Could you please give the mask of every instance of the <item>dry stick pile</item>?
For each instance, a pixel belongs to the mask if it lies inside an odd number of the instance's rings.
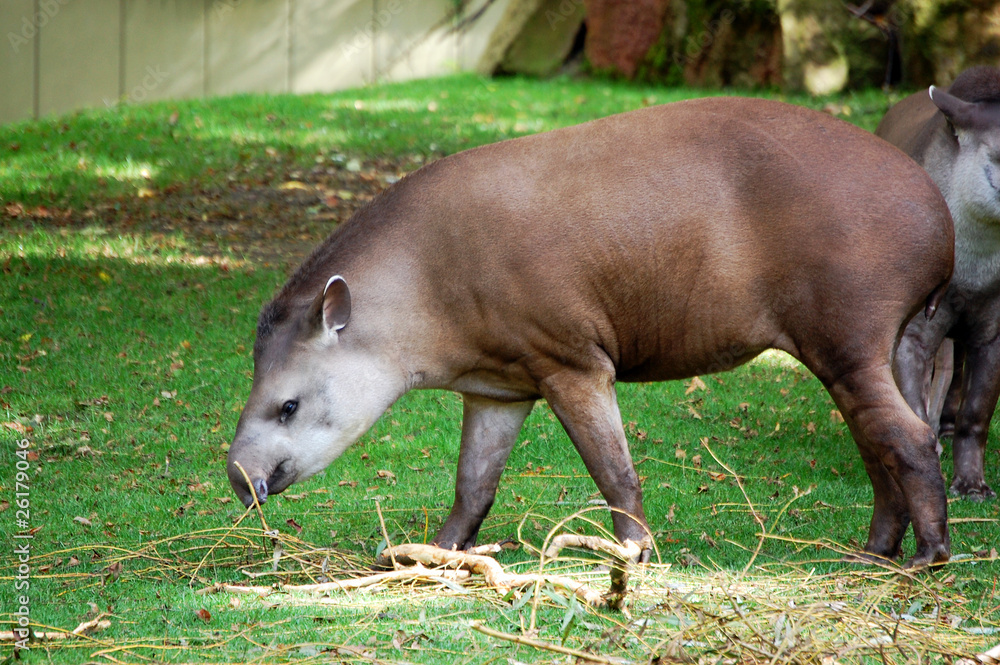
[[[593,663],[651,657],[697,662],[705,653],[722,662],[825,663],[850,662],[867,657],[898,663],[944,659],[965,665],[996,662],[1000,649],[992,649],[999,633],[996,612],[977,618],[968,599],[947,580],[963,570],[972,575],[968,563],[949,564],[941,576],[910,575],[894,570],[849,567],[824,576],[789,566],[777,575],[652,565],[627,569],[641,582],[624,614],[595,616],[592,621],[613,624],[625,640],[601,647],[606,656],[587,654]],[[137,552],[102,544],[43,554],[37,562],[40,568],[53,564],[47,578],[87,586],[117,574],[154,579],[182,579],[205,588],[197,593],[219,592],[272,594],[295,591],[334,594],[365,588],[395,589],[397,596],[412,598],[412,579],[453,588],[459,582],[475,593],[495,593],[497,589],[513,588],[520,576],[509,577],[496,561],[468,558],[483,555],[441,551],[432,555],[451,564],[425,563],[419,567],[367,574],[368,558],[351,559],[328,549],[316,548],[289,534],[238,526],[187,534],[144,544]],[[108,633],[107,617],[99,617],[100,626],[88,627],[72,640],[56,640],[66,646],[83,641],[112,653],[130,653],[136,649],[168,649],[158,638],[102,639],[86,632]],[[213,566],[244,570],[250,576],[298,577],[314,584],[261,586],[215,585],[203,575],[209,560]],[[595,578],[579,571],[538,577],[535,582],[564,589],[580,600],[604,598],[578,580]],[[466,621],[465,627],[530,648],[569,653],[531,634],[512,635]],[[82,565],[65,570],[53,560],[89,556],[100,550],[100,572],[82,572]],[[398,561],[411,554],[426,555],[418,546],[398,546],[391,551]],[[479,567],[490,575],[489,587],[474,585],[471,570]],[[72,631],[50,626],[36,626],[39,638]],[[555,548],[544,548],[548,562],[576,565],[582,562],[562,558],[554,562]],[[552,544],[569,545],[573,539],[557,535]],[[470,610],[468,619],[485,618]]]

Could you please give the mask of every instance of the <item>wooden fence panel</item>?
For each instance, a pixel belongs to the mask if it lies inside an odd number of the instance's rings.
[[[0,49],[0,123],[88,107],[241,92],[298,92],[331,91],[383,80],[399,80],[443,74],[474,67],[508,0],[497,0],[467,32],[454,32],[455,0],[0,0],[0,24],[7,42]],[[467,15],[486,5],[489,0],[474,0],[464,8]]]
[[[115,103],[120,93],[120,58],[121,0],[69,0],[62,3],[50,0],[56,9],[35,38],[39,41],[38,47],[37,76],[38,113],[42,115],[66,112],[82,106],[97,106]]]
[[[197,97],[205,94],[205,3],[186,0],[130,0],[126,5],[124,37],[124,74],[123,89],[119,91],[122,100],[128,103],[138,103],[160,99]]]
[[[38,26],[38,20],[34,12],[34,0],[4,0],[0,5],[0,26],[4,26],[3,45],[0,49],[0,120],[30,117],[35,111],[35,66]]]

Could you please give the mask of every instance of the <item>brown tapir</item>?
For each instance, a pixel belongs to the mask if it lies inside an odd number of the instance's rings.
[[[952,389],[949,394],[960,399],[954,418],[953,440],[954,474],[951,491],[978,500],[996,496],[984,477],[984,458],[990,422],[1000,394],[1000,69],[979,66],[963,72],[948,89],[933,88],[911,95],[889,109],[876,133],[905,151],[928,170],[950,206],[955,228],[955,274],[938,313],[932,321],[914,320],[913,343],[897,359],[903,395],[924,421],[937,422],[941,403],[930,406],[929,364],[944,335],[953,338],[959,351],[954,368],[961,390]],[[948,433],[947,416],[941,432]]]
[[[815,111],[762,99],[714,98],[654,107],[454,154],[409,175],[359,211],[311,255],[260,314],[255,347],[253,385],[228,455],[228,477],[244,504],[253,501],[240,464],[261,500],[324,469],[367,430],[398,397],[414,388],[450,389],[464,396],[464,417],[453,508],[434,541],[444,548],[473,546],[517,434],[536,400],[544,397],[562,424],[611,509],[616,538],[643,543],[649,532],[616,400],[615,382],[672,380],[735,367],[771,347],[788,351],[819,377],[840,409],[860,450],[874,489],[874,511],[866,552],[893,559],[911,519],[916,537],[915,566],[944,561],[949,555],[945,492],[932,430],[909,409],[895,384],[891,362],[906,323],[918,310],[930,315],[952,272],[953,230],[946,204],[925,171],[899,151],[869,133]]]

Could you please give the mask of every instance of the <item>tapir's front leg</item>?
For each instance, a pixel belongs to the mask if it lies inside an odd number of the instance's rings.
[[[651,551],[650,534],[643,509],[641,487],[630,456],[617,402],[613,375],[604,371],[578,372],[566,370],[545,379],[541,385],[541,392],[564,427],[582,458],[589,473],[611,509],[615,535],[621,543],[630,540],[643,545],[642,560],[647,561]]]
[[[435,544],[446,549],[468,549],[474,546],[482,522],[493,504],[499,480],[522,425],[533,407],[534,401],[504,403],[470,395],[464,395],[463,427],[456,480],[455,502],[447,519],[434,540]]]
[[[989,426],[1000,395],[1000,338],[985,346],[967,346],[963,392],[963,400],[958,414],[952,443],[954,459],[954,477],[950,488],[951,492],[979,501],[997,496],[984,479],[984,460]]]

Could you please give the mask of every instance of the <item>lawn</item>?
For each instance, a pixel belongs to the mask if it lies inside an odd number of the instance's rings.
[[[464,148],[704,93],[595,81],[486,80],[460,76],[309,96],[249,96],[116,107],[0,127],[0,434],[0,521],[6,534],[32,534],[31,540],[9,537],[0,575],[4,627],[16,625],[24,594],[33,632],[46,635],[15,654],[10,634],[0,645],[0,662],[214,662],[573,662],[574,656],[478,633],[470,623],[587,653],[597,662],[948,662],[984,651],[1000,641],[1000,601],[996,596],[999,504],[950,501],[953,563],[916,575],[840,563],[841,554],[865,543],[872,495],[863,464],[833,404],[816,379],[788,356],[770,353],[733,372],[676,383],[622,385],[619,399],[657,547],[656,564],[633,573],[637,590],[625,612],[588,609],[555,587],[498,593],[478,580],[383,584],[365,590],[255,595],[198,592],[216,584],[296,584],[366,576],[384,543],[427,542],[451,507],[462,403],[451,393],[423,392],[408,394],[328,471],[269,500],[263,512],[269,531],[235,499],[224,473],[226,451],[251,383],[253,334],[257,313],[306,252],[375,193],[425,162]],[[599,533],[611,523],[581,462],[547,406],[538,404],[522,431],[479,541],[522,543],[497,555],[504,567],[521,573],[539,570],[538,548],[552,531]],[[827,99],[792,98],[872,130],[890,101],[879,91]],[[548,562],[546,568],[605,588],[608,574],[587,553]],[[986,477],[998,486],[996,449],[989,450]],[[20,573],[17,551],[30,543],[30,561]],[[87,620],[95,624],[83,636],[64,635]]]

